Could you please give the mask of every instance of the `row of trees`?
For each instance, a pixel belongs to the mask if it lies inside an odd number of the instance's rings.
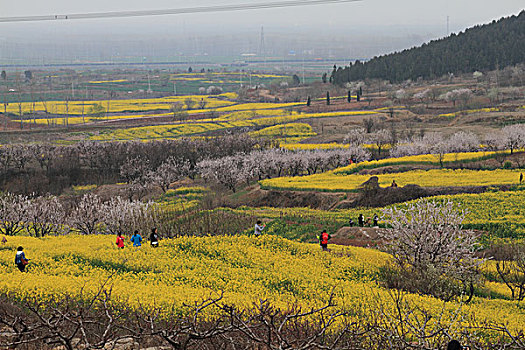
[[[521,124],[507,125],[500,130],[492,131],[486,134],[481,138],[470,132],[466,132],[460,131],[448,137],[436,132],[424,134],[424,136],[415,138],[411,140],[403,140],[396,144],[394,146],[390,153],[394,157],[398,157],[422,154],[430,154],[443,155],[447,153],[455,153],[477,151],[481,149],[492,151],[510,150],[511,155],[518,149],[525,148],[525,125]]]
[[[242,183],[248,183],[254,179],[259,179],[284,176],[295,176],[305,174],[312,174],[325,171],[329,169],[348,165],[351,161],[358,162],[370,159],[370,152],[358,146],[352,146],[346,149],[303,151],[293,152],[280,149],[257,151],[247,154],[240,154],[214,159],[203,160],[197,164],[197,169],[200,175],[205,179],[222,185],[233,191]]]
[[[510,329],[506,324],[478,320],[459,308],[453,312],[443,312],[436,314],[435,310],[413,303],[404,293],[391,293],[385,297],[371,293],[358,310],[345,310],[337,305],[334,292],[327,296],[326,304],[305,311],[298,307],[284,309],[262,299],[246,310],[225,301],[222,293],[191,303],[178,313],[167,318],[159,317],[164,310],[159,307],[134,309],[122,307],[109,285],[100,287],[94,296],[82,295],[86,300],[68,295],[43,304],[36,296],[17,302],[5,295],[0,296],[0,321],[3,331],[0,340],[8,348],[36,348],[46,350],[61,348],[69,350],[78,349],[136,349],[140,348],[157,349],[227,349],[232,348],[277,350],[284,349],[332,349],[336,350],[380,348],[396,350],[407,349],[444,349],[453,338],[472,349],[524,349],[525,340],[523,332]]]
[[[104,203],[99,196],[92,194],[86,194],[78,202],[68,206],[63,204],[56,196],[39,196],[31,197],[7,193],[0,196],[0,233],[10,236],[25,232],[31,236],[40,237],[76,232],[82,234],[105,233],[117,233],[128,234],[137,229],[144,232],[160,224],[161,212],[152,202],[145,202],[124,199],[120,197],[114,197]]]
[[[245,135],[230,135],[222,137],[203,139],[184,139],[153,141],[145,143],[137,141],[100,143],[87,141],[63,146],[47,144],[31,145],[7,145],[0,148],[0,171],[5,175],[4,180],[14,180],[15,174],[41,172],[51,181],[58,177],[62,179],[66,178],[69,185],[85,181],[98,184],[103,183],[108,180],[114,182],[121,180],[121,168],[134,164],[138,167],[161,171],[160,166],[170,160],[171,163],[188,164],[191,169],[195,168],[196,164],[203,159],[212,159],[240,153],[249,153],[255,148],[264,149],[270,146],[270,141],[256,140]],[[123,178],[128,180],[129,171],[123,171]]]

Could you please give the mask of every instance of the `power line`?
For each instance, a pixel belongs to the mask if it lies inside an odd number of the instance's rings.
[[[312,5],[357,2],[362,0],[290,0],[265,3],[243,4],[217,5],[157,10],[125,11],[86,13],[51,15],[30,16],[10,17],[0,17],[0,22],[18,22],[41,21],[66,20],[91,19],[110,18],[138,17],[151,16],[183,14],[217,12],[226,12],[244,10],[269,9],[275,8],[294,7]]]

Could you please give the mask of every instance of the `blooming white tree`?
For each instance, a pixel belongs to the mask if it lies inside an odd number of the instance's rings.
[[[462,226],[465,214],[456,207],[452,201],[446,201],[442,203],[435,201],[421,200],[401,208],[394,207],[383,210],[384,218],[392,228],[379,233],[385,241],[385,249],[392,254],[396,267],[404,272],[403,276],[408,279],[411,275],[423,282],[417,285],[421,292],[432,294],[442,297],[452,292],[442,289],[451,288],[458,283],[472,292],[472,285],[476,280],[479,273],[477,268],[483,261],[474,255],[479,246],[476,234],[470,230],[464,230]]]
[[[115,197],[103,204],[103,215],[101,220],[106,230],[106,232],[114,234],[130,234],[136,230],[143,232],[154,226],[155,218],[155,211],[153,208],[153,202],[143,202],[135,200],[129,200],[119,197]]]
[[[480,141],[478,137],[471,132],[467,132],[461,131],[452,135],[448,140],[449,148],[451,152],[457,152],[455,153],[464,152],[470,152],[477,151],[480,147]]]
[[[47,197],[36,197],[29,200],[26,218],[24,225],[27,231],[31,236],[38,237],[43,237],[52,234],[58,234],[67,232],[68,228],[65,224],[65,213],[62,205],[56,196],[49,196]]]
[[[21,232],[24,228],[24,224],[27,220],[30,203],[27,196],[11,194],[12,193],[7,193],[0,196],[0,232],[5,235],[15,235]]]
[[[106,209],[101,199],[97,195],[90,193],[84,195],[69,215],[68,220],[69,225],[77,230],[80,234],[92,234],[97,232],[97,228],[100,224],[104,215],[104,210]]]
[[[511,154],[516,150],[525,147],[525,125],[521,124],[512,124],[514,125],[509,125],[502,128],[501,131],[503,135],[503,141],[505,148],[510,150]]]
[[[455,106],[457,101],[459,100],[463,102],[463,105],[466,105],[468,102],[473,96],[472,90],[465,88],[461,88],[463,89],[456,89],[448,92],[440,97],[448,102],[453,102],[454,107]]]
[[[422,102],[423,102],[430,98],[431,94],[431,90],[429,89],[425,89],[425,90],[418,92],[413,95],[414,98],[419,100]]]
[[[165,192],[169,189],[170,184],[183,178],[190,175],[191,171],[191,163],[186,159],[179,159],[172,157],[170,157],[158,167],[155,171],[151,171],[147,173],[146,177],[148,182],[158,185]]]
[[[238,185],[247,179],[250,170],[244,167],[244,159],[243,155],[237,155],[235,156],[229,156],[214,160],[205,160],[198,163],[197,166],[202,177],[207,180],[220,184],[235,192]]]
[[[213,86],[209,86],[206,91],[207,94],[211,95],[215,95],[223,93],[223,89],[221,87]]]
[[[363,128],[356,128],[351,130],[350,130],[345,137],[343,141],[343,143],[356,147],[362,146],[364,144],[366,137],[366,130]]]
[[[386,146],[390,144],[392,144],[393,141],[391,132],[385,129],[382,129],[374,133],[369,136],[369,140],[373,142],[377,148],[378,150],[378,154],[381,155],[381,150]]]

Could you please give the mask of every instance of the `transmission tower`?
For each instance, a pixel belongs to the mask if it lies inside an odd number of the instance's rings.
[[[260,40],[259,51],[259,55],[263,57],[264,61],[264,67],[266,64],[266,54],[265,45],[264,32],[264,28],[265,27],[261,26]]]

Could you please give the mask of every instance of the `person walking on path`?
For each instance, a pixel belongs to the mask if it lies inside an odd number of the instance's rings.
[[[133,243],[133,247],[139,247],[141,246],[142,238],[138,231],[139,230],[135,230],[135,231],[132,237],[131,238],[131,242]]]
[[[254,230],[254,235],[258,237],[259,236],[261,235],[263,230],[264,230],[265,226],[260,220],[258,220],[255,225]]]
[[[329,235],[324,229],[318,238],[320,243],[320,245],[323,251],[328,251],[328,242],[330,238],[331,240],[331,235]]]
[[[119,249],[123,249],[124,247],[124,239],[121,233],[118,233],[117,236],[116,240],[116,244]]]
[[[151,246],[155,248],[158,247],[159,243],[159,239],[157,231],[157,228],[152,228],[152,231],[150,235],[150,240]]]
[[[28,265],[29,261],[30,260],[25,257],[25,253],[23,251],[23,247],[19,246],[17,249],[17,252],[15,258],[15,263],[20,271],[23,272],[25,272],[25,267]]]
[[[520,173],[519,183],[521,184],[523,180],[523,173]]]

